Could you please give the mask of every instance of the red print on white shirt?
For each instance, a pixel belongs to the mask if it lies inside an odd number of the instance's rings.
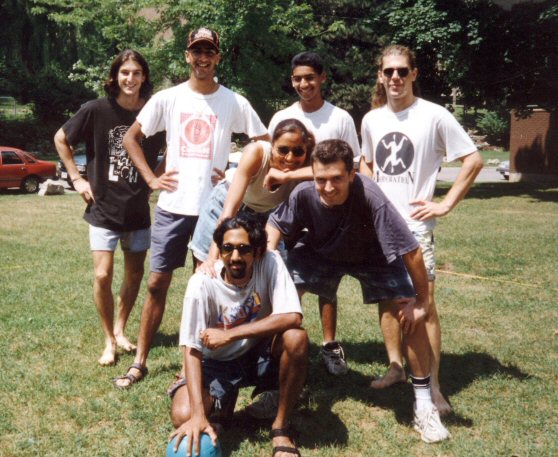
[[[212,160],[213,156],[213,134],[217,120],[215,115],[196,114],[186,113],[181,113],[180,140],[180,157],[200,158],[208,160]]]

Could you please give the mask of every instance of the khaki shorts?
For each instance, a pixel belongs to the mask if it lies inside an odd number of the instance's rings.
[[[416,239],[419,243],[421,248],[424,261],[429,281],[433,281],[436,279],[435,268],[436,268],[435,251],[434,235],[432,230],[427,230],[425,231],[414,231],[412,232]]]

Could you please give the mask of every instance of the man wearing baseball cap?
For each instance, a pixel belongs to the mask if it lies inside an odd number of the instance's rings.
[[[244,133],[253,139],[268,139],[267,130],[250,104],[244,97],[220,85],[215,79],[215,72],[221,58],[218,33],[204,27],[192,31],[189,35],[185,59],[190,68],[190,76],[187,81],[171,88],[163,90],[154,95],[142,110],[124,138],[124,145],[143,178],[152,190],[160,190],[152,233],[150,271],[147,294],[142,312],[136,357],[128,372],[114,381],[118,388],[128,388],[148,374],[146,362],[153,338],[161,322],[165,308],[167,292],[175,269],[184,266],[188,242],[194,231],[200,208],[207,200],[212,188],[212,178],[221,177],[227,165],[232,133]],[[150,169],[141,148],[143,137],[149,137],[161,131],[166,131],[167,149],[165,173],[157,178]]]

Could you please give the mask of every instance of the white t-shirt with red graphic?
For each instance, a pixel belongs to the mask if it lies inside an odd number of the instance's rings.
[[[203,357],[219,360],[231,360],[240,357],[260,341],[256,338],[237,340],[219,349],[211,350],[203,347],[199,333],[209,328],[228,329],[262,319],[272,314],[296,313],[303,314],[296,289],[286,267],[277,251],[267,251],[262,257],[254,262],[252,277],[247,285],[241,288],[226,283],[222,277],[224,266],[221,260],[214,265],[218,276],[213,278],[202,273],[196,273],[189,280],[184,300],[179,342],[180,345],[190,347],[202,352]]]
[[[244,97],[222,86],[212,94],[204,95],[191,90],[186,82],[174,87],[160,91],[153,96],[144,107],[137,118],[143,134],[148,137],[160,131],[166,130],[167,142],[166,170],[177,169],[178,189],[174,192],[161,191],[157,205],[170,213],[186,215],[198,215],[200,206],[208,197],[212,189],[211,178],[213,168],[225,170],[231,150],[231,133],[246,133],[250,138],[266,134],[266,129],[250,104]]]
[[[435,218],[422,222],[411,219],[410,214],[416,208],[409,203],[414,200],[432,201],[435,189],[437,174],[445,155],[448,161],[453,161],[477,151],[474,143],[451,113],[439,105],[418,98],[411,106],[401,112],[393,112],[386,106],[368,112],[363,118],[361,131],[362,141],[362,153],[368,163],[374,162],[374,179],[405,220],[412,231],[431,230],[435,227]]]

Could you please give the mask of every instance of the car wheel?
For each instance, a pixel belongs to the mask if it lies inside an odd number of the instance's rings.
[[[39,189],[39,179],[35,176],[27,176],[22,182],[21,186],[21,190],[27,193],[36,193]]]

